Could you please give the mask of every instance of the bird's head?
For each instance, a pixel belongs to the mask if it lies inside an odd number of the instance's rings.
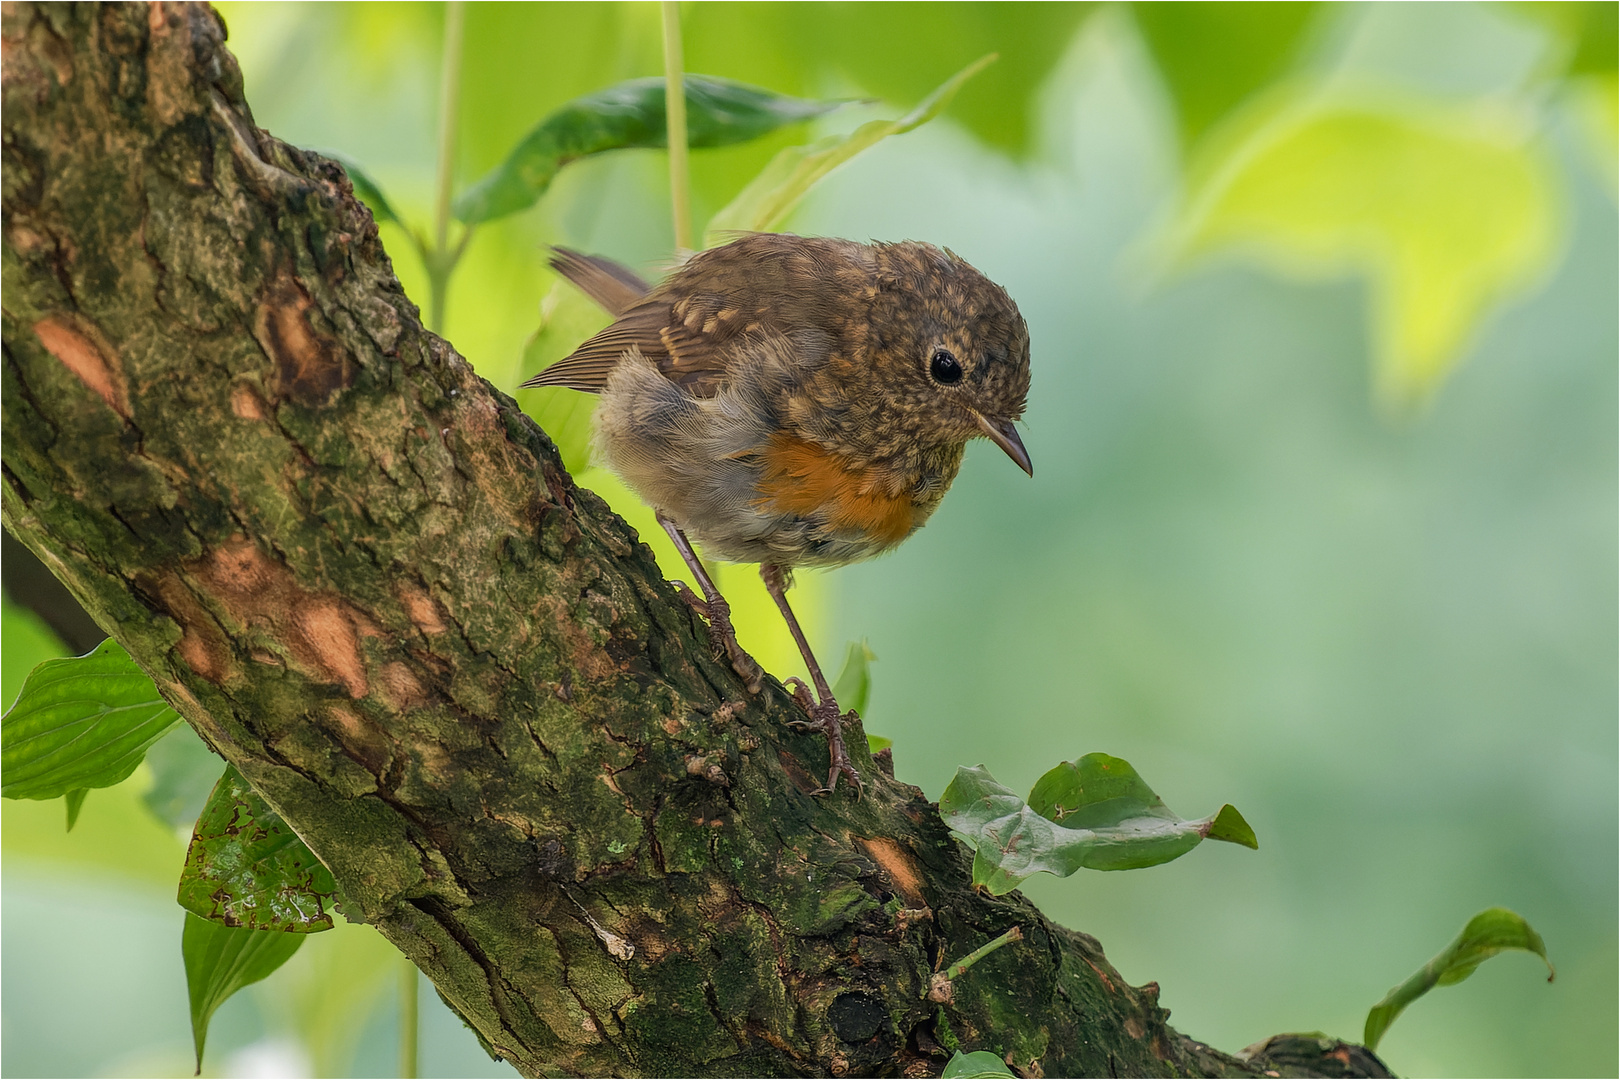
[[[1030,355],[1028,327],[1008,293],[955,254],[922,242],[875,244],[874,256],[878,264],[870,320],[873,375],[913,436],[928,444],[958,446],[979,435],[990,438],[1030,476],[1033,466],[1014,425],[1023,413],[1030,384]]]

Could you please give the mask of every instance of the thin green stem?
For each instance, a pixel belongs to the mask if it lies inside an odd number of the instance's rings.
[[[1020,926],[1015,926],[1004,934],[975,950],[958,962],[949,965],[943,970],[947,977],[953,979],[963,974],[980,960],[1007,944],[1021,940],[1024,937]]]
[[[435,194],[433,243],[425,262],[430,281],[430,330],[440,334],[444,330],[449,280],[461,253],[465,249],[466,235],[453,253],[449,247],[451,192],[457,135],[463,33],[465,10],[460,0],[454,0],[446,5],[444,42],[440,81],[438,154]]]
[[[418,1042],[419,1018],[418,995],[418,970],[410,960],[402,956],[400,960],[402,966],[400,984],[400,1031],[399,1076],[405,1080],[414,1080],[418,1073]]]
[[[677,250],[692,251],[693,242],[690,211],[687,125],[682,50],[678,0],[662,0],[663,45],[666,81],[666,124],[675,243]]]

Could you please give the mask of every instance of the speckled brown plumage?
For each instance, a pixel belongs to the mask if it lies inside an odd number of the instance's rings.
[[[604,393],[596,448],[606,464],[719,558],[789,565],[836,565],[878,554],[924,524],[955,477],[967,440],[987,433],[980,417],[1010,426],[1022,413],[1029,384],[1029,341],[1024,322],[1007,293],[949,251],[916,242],[867,245],[838,239],[759,234],[698,254],[634,302],[614,295],[602,282],[621,289],[636,276],[603,260],[559,251],[556,266],[617,316],[615,322],[525,386],[559,386]],[[822,508],[782,494],[780,478],[792,473],[772,447],[792,446],[802,476],[811,446],[823,450],[827,470],[845,479],[814,484],[830,498]],[[836,499],[870,499],[876,493],[909,502],[910,528],[867,531],[845,525],[864,515],[840,511]],[[962,365],[962,381],[946,387],[929,376],[931,354],[947,348]]]
[[[838,239],[756,234],[692,256],[656,287],[608,260],[559,249],[551,264],[616,317],[612,324],[524,386],[558,386],[600,393],[595,448],[599,457],[657,511],[706,594],[692,603],[708,615],[737,669],[752,678],[758,669],[736,644],[722,600],[686,543],[687,533],[715,557],[758,563],[806,658],[823,704],[806,706],[834,744],[834,772],[854,773],[840,758],[836,705],[783,596],[787,567],[838,565],[880,554],[926,523],[956,475],[969,439],[989,436],[1027,472],[1031,463],[1012,424],[1022,416],[1030,379],[1028,329],[1008,294],[950,251],[919,242],[864,244]]]

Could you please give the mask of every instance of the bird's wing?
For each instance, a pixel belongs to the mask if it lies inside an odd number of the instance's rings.
[[[623,356],[633,348],[658,367],[661,373],[696,397],[708,397],[717,392],[734,351],[735,338],[749,330],[751,322],[729,297],[707,294],[684,297],[672,304],[667,296],[654,296],[629,308],[612,324],[579,346],[575,351],[522,385],[529,386],[562,386],[598,393]]]
[[[652,287],[632,270],[610,259],[588,255],[563,247],[554,247],[549,265],[612,315],[620,316],[646,298]],[[611,352],[601,348],[588,348],[596,338],[523,383],[523,387],[559,386],[589,392],[599,392],[629,344]]]
[[[845,250],[860,248],[845,241],[808,241],[795,237],[759,235],[693,257],[672,277],[617,313],[616,321],[523,386],[562,386],[598,393],[621,358],[633,348],[694,397],[709,397],[718,393],[732,363],[745,353],[749,340],[782,337],[800,338],[806,330],[820,333],[827,317],[822,302],[835,266],[849,261]],[[583,279],[559,265],[558,269],[590,293]]]
[[[598,256],[591,256],[561,246],[553,248],[549,263],[552,269],[570,281],[611,315],[618,316],[652,290],[651,286],[632,270],[614,261]]]

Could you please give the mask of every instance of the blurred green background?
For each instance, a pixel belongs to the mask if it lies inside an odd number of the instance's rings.
[[[1024,890],[1058,921],[1097,935],[1128,980],[1159,982],[1178,1029],[1231,1052],[1278,1031],[1319,1029],[1355,1040],[1368,1007],[1489,904],[1512,906],[1543,933],[1560,975],[1548,986],[1534,957],[1512,954],[1410,1008],[1380,1048],[1403,1075],[1614,1075],[1616,1071],[1616,355],[1615,5],[686,4],[683,14],[687,68],[798,94],[876,99],[740,148],[693,152],[694,208],[700,229],[780,148],[902,112],[976,56],[1002,53],[932,125],[881,144],[817,187],[789,224],[800,232],[947,244],[1011,291],[1031,326],[1035,373],[1026,427],[1034,481],[982,443],[929,526],[888,558],[803,579],[798,600],[824,659],[864,636],[878,656],[867,729],[894,739],[897,774],[937,797],[958,765],[982,763],[1019,791],[1057,761],[1100,750],[1128,758],[1175,810],[1192,817],[1234,802],[1260,834],[1259,853],[1214,844],[1155,870],[1031,880]],[[140,802],[146,769],[118,788],[91,793],[75,832],[63,835],[61,803],[4,804],[3,1074],[180,1075],[191,1069],[175,885],[184,843]],[[439,5],[222,4],[258,122],[285,140],[359,161],[409,221],[429,223],[443,11]],[[632,150],[571,165],[535,209],[477,231],[451,287],[446,337],[506,392],[590,328],[543,265],[542,245],[559,241],[656,270],[672,247],[665,155]],[[468,5],[456,177],[463,187],[494,166],[533,123],[575,95],[660,69],[657,7],[647,4]],[[211,1075],[392,1075],[397,961],[368,928],[340,926],[220,1010],[208,1040]],[[654,540],[649,514],[583,455],[589,398],[548,389],[518,396],[563,445],[579,475]],[[423,1075],[509,1075],[424,988]],[[798,666],[745,566],[721,572],[748,645],[781,676]],[[64,649],[29,613],[5,605],[3,695],[10,702],[31,665]],[[410,295],[425,303],[425,274],[398,225],[382,233]]]

